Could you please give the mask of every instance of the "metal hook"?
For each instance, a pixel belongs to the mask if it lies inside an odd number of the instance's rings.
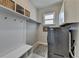
[[[9,17],[4,17],[4,19],[7,19]]]
[[[13,20],[16,21],[16,19]]]
[[[24,21],[21,20],[20,22],[22,23]]]

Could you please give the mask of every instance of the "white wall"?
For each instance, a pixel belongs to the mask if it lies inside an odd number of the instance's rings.
[[[37,20],[37,10],[33,5],[30,0],[29,1],[28,5],[29,7],[29,11],[31,12],[30,17],[31,18],[34,20]]]
[[[47,44],[47,32],[43,32],[43,26],[41,25],[40,24],[38,34],[38,38],[39,42],[41,42]]]
[[[45,14],[49,12],[50,13],[51,11],[51,13],[55,12],[55,17],[54,22],[55,26],[58,26],[59,22],[59,14],[61,7],[62,3],[60,2],[61,3],[57,3],[43,8],[38,9],[37,12],[38,10],[37,14],[38,16],[37,17],[39,21],[43,22],[44,18],[43,20],[44,16],[43,18],[44,14]]]
[[[51,12],[55,12],[56,13],[55,16],[56,18],[54,20],[55,26],[58,26],[59,22],[59,12],[61,8],[62,3],[57,3],[59,4],[56,4],[43,8],[37,10],[38,12],[37,13],[37,17],[40,22],[43,22],[43,15],[48,12],[51,11]],[[40,42],[47,43],[47,32],[43,32],[43,27],[44,26],[40,25],[39,30],[38,38]]]

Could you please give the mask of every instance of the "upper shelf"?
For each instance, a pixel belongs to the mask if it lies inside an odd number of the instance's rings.
[[[36,21],[32,19],[31,18],[21,14],[11,9],[4,6],[0,5],[0,12],[6,13],[14,15],[18,17],[25,18],[27,20],[34,22],[38,24],[41,24],[41,22]]]

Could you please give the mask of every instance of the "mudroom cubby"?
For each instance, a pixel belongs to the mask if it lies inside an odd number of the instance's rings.
[[[16,1],[10,0],[0,0],[0,5],[4,6],[5,7],[15,11],[25,16],[31,17],[30,16],[30,11],[25,8],[24,8],[15,2]]]

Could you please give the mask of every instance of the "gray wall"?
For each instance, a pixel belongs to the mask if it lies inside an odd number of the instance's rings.
[[[32,45],[37,41],[36,37],[37,39],[37,24],[35,23],[28,23],[27,25],[26,20],[28,19],[24,18],[18,17],[18,14],[17,16],[10,14],[9,15],[7,11],[6,13],[0,11],[0,57],[3,56],[8,53],[11,52],[17,48],[20,48],[18,47],[25,45],[27,42]]]
[[[14,15],[2,13],[0,10],[0,56],[1,56],[8,53],[9,52],[10,52],[15,49],[20,47],[21,46],[26,44],[26,23],[25,19],[23,19]],[[6,17],[7,17],[7,18],[6,19]]]
[[[31,45],[35,44],[38,40],[37,38],[38,34],[38,29],[39,25],[36,23],[31,22],[27,22],[26,25],[27,25],[26,28],[27,28],[26,31],[27,29],[26,34],[26,40],[27,38],[26,43]]]

